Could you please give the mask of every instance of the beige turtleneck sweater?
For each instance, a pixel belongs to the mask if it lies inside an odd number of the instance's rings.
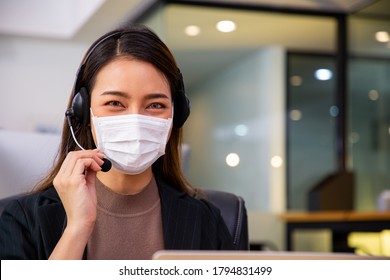
[[[104,185],[98,180],[96,180],[96,188],[98,205],[97,208],[97,218],[94,229],[87,246],[87,259],[93,259],[113,260],[116,259],[135,259],[140,260],[147,259],[151,259],[153,254],[158,250],[164,249],[163,230],[161,211],[160,199],[157,185],[153,176],[151,181],[140,193],[133,195],[124,195],[116,193]]]

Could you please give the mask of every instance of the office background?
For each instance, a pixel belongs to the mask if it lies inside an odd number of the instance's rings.
[[[2,89],[0,96],[0,155],[3,160],[0,165],[1,197],[28,189],[53,160],[69,96],[79,63],[90,44],[104,32],[129,22],[139,22],[147,24],[161,36],[174,53],[185,78],[187,93],[192,102],[192,113],[185,127],[185,142],[191,147],[186,175],[195,186],[225,190],[241,195],[247,203],[251,243],[264,242],[280,249],[284,248],[284,224],[279,218],[279,214],[292,210],[308,210],[308,192],[318,183],[331,174],[348,171],[353,173],[355,180],[353,197],[354,209],[358,211],[376,211],[378,195],[390,188],[390,39],[390,0],[368,1],[149,1],[102,0],[86,1],[14,0],[0,0],[0,69]],[[231,32],[220,32],[214,27],[221,20],[232,20],[236,25]],[[326,246],[315,241],[307,246],[312,250],[321,249]],[[325,240],[328,232],[316,232]]]

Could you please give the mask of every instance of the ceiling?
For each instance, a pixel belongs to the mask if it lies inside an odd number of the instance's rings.
[[[272,10],[263,11],[259,9],[232,9],[212,6],[168,5],[160,17],[164,17],[164,32],[165,40],[173,50],[183,73],[186,78],[186,84],[190,86],[202,81],[220,69],[226,68],[237,60],[263,46],[276,45],[283,46],[291,51],[333,54],[337,52],[337,22],[335,18],[330,16],[315,16],[303,13],[282,13]],[[380,57],[390,57],[390,46],[375,41],[375,32],[382,30],[390,32],[390,0],[381,1],[373,1],[369,6],[367,1],[339,1],[344,6],[336,5],[338,1],[321,1],[321,3],[327,4],[326,12],[335,11],[352,13],[350,27],[349,46],[352,54],[366,55]],[[214,28],[218,20],[230,19],[237,23],[237,30],[228,34],[219,32]],[[189,37],[184,34],[185,26],[194,24],[199,26],[201,31],[197,37]],[[296,3],[296,8],[304,9],[298,3],[314,2],[319,3],[320,1],[289,1],[290,5]],[[240,1],[240,4],[251,3],[265,3],[265,1]],[[357,11],[351,7],[366,7]],[[238,1],[219,1],[214,2],[236,2]],[[272,1],[273,5],[277,2],[283,1]],[[330,2],[335,4],[330,8]],[[322,13],[325,9],[319,9]],[[354,16],[358,14],[362,16]]]
[[[100,28],[106,29],[116,25],[122,21],[135,17],[144,12],[154,0],[71,0],[0,0],[0,34],[49,38],[60,39],[71,39],[75,36],[93,21],[95,25],[94,29],[98,31]],[[104,13],[104,17],[100,16]]]
[[[274,9],[304,10],[322,12],[350,13],[358,10],[362,8],[367,6],[376,1],[370,0],[319,0],[315,1],[311,0],[243,0],[239,1],[235,0],[216,0],[212,1],[204,0],[198,0],[194,1],[190,0],[182,0],[181,2],[192,2],[207,3],[212,2],[220,4],[231,5],[241,5],[253,7],[262,7]]]
[[[188,84],[196,83],[211,71],[219,68],[260,46],[265,45],[279,44],[291,49],[311,51],[330,52],[334,51],[336,44],[335,40],[336,24],[334,19],[327,17],[298,16],[286,13],[273,13],[269,11],[288,10],[310,11],[317,13],[342,13],[363,15],[369,19],[375,18],[384,20],[383,26],[390,32],[388,21],[390,17],[390,0],[247,0],[235,1],[231,0],[197,1],[182,0],[173,2],[209,4],[207,8],[200,5],[169,5],[159,16],[164,29],[160,32],[177,57]],[[161,2],[171,2],[154,0],[35,0],[0,0],[0,35],[29,37],[69,41],[80,41],[91,42],[105,32],[115,27],[137,19],[153,6]],[[356,45],[362,46],[362,52],[369,49],[379,54],[389,55],[390,49],[379,45],[369,38],[377,28],[365,23],[356,27]],[[223,34],[216,32],[214,27],[216,20],[227,19],[234,19],[238,26],[237,32],[230,34]],[[190,39],[183,31],[187,24],[198,24],[202,29],[202,35]],[[225,9],[220,5],[237,6],[238,4],[252,9]],[[266,8],[268,12],[254,11],[253,7]],[[217,7],[211,7],[210,2],[214,3]]]
[[[58,0],[59,1],[42,0],[1,0],[0,5],[0,32],[4,34],[26,36],[38,36],[57,38],[71,38],[77,32],[80,27],[86,23],[101,6],[105,0],[81,1],[79,5],[76,1]]]
[[[89,21],[95,21],[100,18],[102,23],[96,26],[97,29],[103,26],[109,26],[134,19],[144,12],[155,3],[165,1],[151,0],[59,0],[54,1],[50,0],[0,0],[0,34],[57,38],[70,39],[78,34]],[[305,10],[321,12],[328,12],[351,13],[366,7],[366,13],[377,15],[390,16],[390,1],[386,0],[377,1],[373,0],[239,0],[220,0],[208,1],[204,0],[192,1],[182,0],[172,2],[211,3],[222,5],[238,5],[254,7],[265,7],[275,9],[294,10]],[[98,16],[104,12],[104,19]]]

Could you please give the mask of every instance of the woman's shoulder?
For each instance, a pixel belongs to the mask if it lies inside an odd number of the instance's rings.
[[[35,192],[19,194],[9,197],[1,199],[1,211],[16,212],[19,208],[19,211],[23,211],[24,213],[33,212],[40,207],[46,205],[60,202],[58,195],[54,187],[50,185],[50,187],[44,190]]]
[[[0,217],[0,247],[5,250],[0,253],[0,257],[7,259],[47,259],[46,251],[40,251],[39,248],[50,248],[61,235],[65,219],[65,211],[53,186],[47,189],[36,192],[17,196],[8,201]]]

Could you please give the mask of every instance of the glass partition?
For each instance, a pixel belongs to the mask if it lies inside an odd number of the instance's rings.
[[[286,77],[286,64],[293,63],[292,69],[298,73],[309,71],[309,63],[313,60],[312,66],[335,68],[332,59],[310,56],[306,59],[294,57],[286,61],[287,51],[297,51],[305,53],[333,54],[335,49],[336,20],[331,17],[302,15],[173,4],[165,6],[155,18],[164,23],[164,27],[159,29],[162,35],[175,54],[186,82],[187,92],[192,102],[192,113],[185,129],[185,142],[190,145],[191,153],[188,172],[189,180],[198,186],[223,189],[234,192],[244,197],[250,209],[265,211],[281,210],[285,209],[286,179],[286,162],[289,166],[291,161],[286,153],[286,140],[292,136],[286,134],[286,81],[291,77]],[[312,166],[309,170],[298,172],[289,172],[289,196],[295,208],[304,208],[302,197],[304,189],[313,181],[319,180],[325,170],[332,169],[333,147],[332,118],[328,116],[334,101],[332,81],[318,82],[320,86],[325,85],[326,89],[322,90],[312,83],[308,89],[312,95],[304,93],[294,95],[291,106],[298,109],[306,105],[305,117],[301,129],[289,121],[289,134],[298,135],[303,131],[320,140],[318,147],[325,141],[328,149],[321,149],[322,160],[315,164],[321,172],[313,172],[313,163],[317,158],[304,158],[305,163],[301,167]],[[313,143],[313,148],[317,147],[312,137],[291,142],[288,149],[294,156],[293,162],[301,160],[299,155],[306,154],[307,150],[301,150],[302,144],[309,149],[308,143]],[[235,24],[231,32],[221,32],[216,29],[217,23],[223,20],[229,20]],[[311,75],[300,89],[305,91],[315,76]],[[317,127],[318,113],[322,111],[325,119]],[[236,166],[229,163],[229,155],[239,161]]]
[[[288,92],[287,115],[287,152],[288,191],[288,209],[293,210],[308,210],[308,192],[325,177],[337,171],[336,158],[336,124],[339,111],[336,101],[335,88],[336,63],[334,56],[329,55],[288,53]]]
[[[350,53],[349,64],[349,93],[349,117],[349,162],[351,167],[356,173],[356,209],[362,211],[373,211],[377,209],[377,200],[382,191],[390,189],[390,41],[389,37],[390,31],[390,17],[377,17],[367,14],[366,10],[350,17],[349,22],[350,31],[349,36]]]
[[[169,4],[147,20],[152,23],[164,23],[157,30],[173,51],[185,80],[187,93],[192,103],[192,112],[184,128],[185,132],[184,139],[190,150],[187,173],[189,181],[198,187],[216,189],[232,192],[244,198],[249,212],[250,242],[267,239],[281,248],[284,241],[283,224],[277,214],[286,211],[287,170],[293,161],[295,169],[289,172],[288,189],[290,205],[296,209],[304,209],[304,189],[323,176],[326,171],[334,169],[333,124],[332,114],[336,114],[332,108],[334,95],[333,80],[320,82],[314,79],[312,70],[322,67],[335,71],[333,57],[336,44],[336,19],[330,16],[317,16],[187,5]],[[293,97],[288,97],[291,109],[302,110],[304,116],[302,122],[286,120],[287,92]],[[291,78],[290,74],[304,77],[302,88],[285,86]],[[228,21],[229,32],[218,31],[217,23]],[[308,158],[306,154],[316,148],[320,149],[319,154]],[[311,53],[320,54],[315,56],[286,55],[291,52],[304,54]],[[286,153],[287,139],[293,139],[290,143]],[[291,64],[288,73],[286,66]],[[298,171],[299,163],[303,169]]]

